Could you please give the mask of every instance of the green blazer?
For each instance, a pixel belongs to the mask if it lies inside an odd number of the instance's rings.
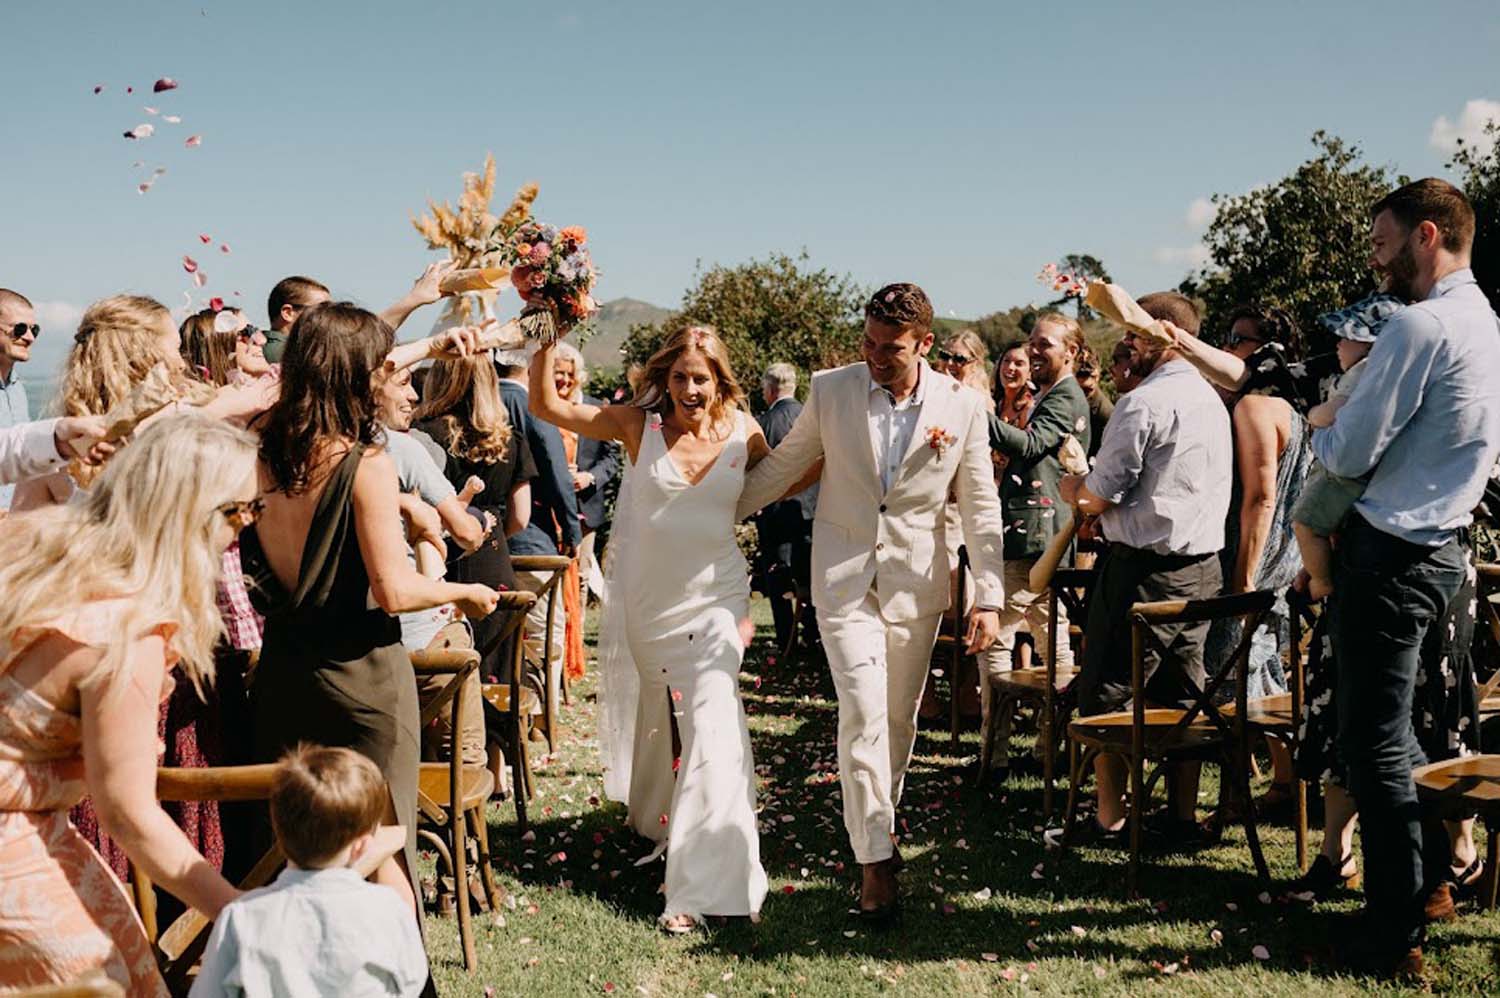
[[[1064,473],[1057,456],[1065,436],[1072,435],[1087,452],[1090,441],[1090,415],[1086,397],[1075,378],[1068,377],[1048,391],[1037,403],[1024,430],[1004,422],[992,413],[989,418],[991,447],[1010,458],[998,488],[1005,519],[1003,556],[1008,559],[1028,559],[1040,556],[1057,530],[1065,508],[1059,493],[1059,482]]]

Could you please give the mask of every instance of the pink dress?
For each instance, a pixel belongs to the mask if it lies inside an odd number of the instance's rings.
[[[22,629],[8,646],[0,644],[0,872],[0,991],[70,981],[98,969],[133,996],[168,996],[140,920],[123,885],[68,820],[68,810],[86,794],[81,717],[59,709],[8,675],[11,667],[28,647],[51,634],[61,634],[86,645],[101,647],[120,639],[116,620],[124,601],[95,602],[42,626]],[[165,622],[152,630],[169,639],[175,626]]]

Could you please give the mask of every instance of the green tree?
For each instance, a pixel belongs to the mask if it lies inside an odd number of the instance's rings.
[[[780,361],[792,363],[800,373],[798,395],[804,397],[811,372],[855,360],[862,327],[862,309],[867,293],[848,276],[811,268],[805,251],[796,257],[778,254],[734,266],[715,265],[698,273],[695,285],[685,293],[680,309],[661,323],[634,325],[622,351],[629,361],[646,361],[669,334],[695,323],[713,324],[729,349],[733,368],[756,411],[764,407],[758,389],[761,374],[769,364]]]
[[[1318,130],[1311,138],[1317,153],[1284,178],[1239,196],[1215,195],[1216,216],[1204,237],[1211,261],[1181,284],[1181,290],[1206,304],[1205,336],[1213,340],[1227,332],[1227,316],[1237,304],[1248,302],[1280,307],[1293,314],[1305,332],[1316,335],[1316,316],[1369,294],[1375,286],[1368,265],[1369,207],[1404,179],[1386,167],[1364,164],[1359,147]]]
[[[1461,171],[1462,185],[1476,213],[1476,231],[1473,252],[1473,269],[1476,279],[1494,307],[1500,310],[1500,122],[1491,119],[1486,125],[1484,141],[1474,146],[1461,141],[1448,167]]]

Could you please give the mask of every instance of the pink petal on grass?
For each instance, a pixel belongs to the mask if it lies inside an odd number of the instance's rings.
[[[202,139],[200,135],[192,135],[184,143],[185,147],[192,148],[201,145]]]
[[[1266,961],[1270,959],[1270,953],[1266,946],[1262,945],[1256,945],[1252,950],[1252,955],[1256,960]]]
[[[175,80],[169,77],[164,77],[157,80],[153,86],[153,92],[159,93],[175,89],[179,86]]]

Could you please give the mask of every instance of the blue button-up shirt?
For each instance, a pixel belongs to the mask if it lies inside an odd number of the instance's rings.
[[[1183,359],[1173,359],[1159,366],[1134,389],[1120,398],[1106,427],[1094,468],[1085,481],[1088,490],[1114,504],[1099,517],[1109,540],[1164,555],[1202,555],[1217,552],[1224,546],[1224,526],[1231,498],[1233,449],[1230,419],[1221,400],[1195,368]]]
[[[1331,473],[1355,479],[1374,472],[1354,509],[1378,529],[1417,544],[1438,547],[1469,522],[1500,451],[1500,322],[1467,268],[1439,280],[1425,300],[1412,305],[1388,319],[1367,358],[1365,373],[1332,426],[1312,433],[1313,452]]]
[[[0,378],[0,429],[12,427],[30,421],[29,406],[24,384],[17,378],[14,366],[8,378]],[[14,485],[0,485],[0,509],[5,509],[10,507],[14,490]]]

